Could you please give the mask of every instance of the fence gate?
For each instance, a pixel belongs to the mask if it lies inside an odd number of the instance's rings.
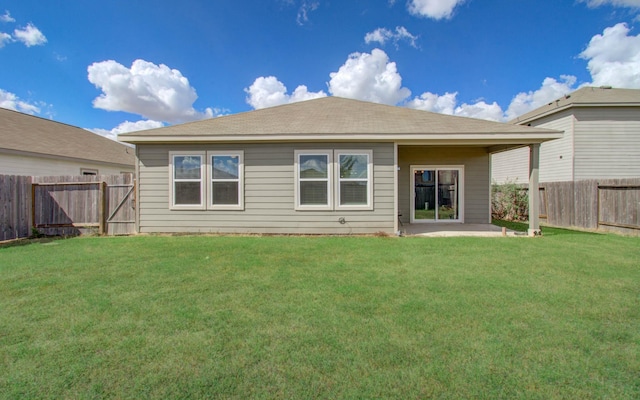
[[[135,184],[131,175],[126,175],[102,176],[34,177],[32,187],[32,216],[33,226],[41,233],[48,235],[74,235],[92,233],[115,235],[135,233]]]

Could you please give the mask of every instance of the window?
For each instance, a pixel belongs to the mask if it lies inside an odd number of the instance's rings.
[[[170,152],[171,179],[170,186],[171,209],[177,209],[243,210],[244,205],[244,189],[243,176],[244,168],[242,151],[186,151],[182,152]]]
[[[324,210],[331,209],[332,205],[331,179],[332,165],[332,152],[324,150],[315,150],[313,151],[295,151],[295,158],[296,184],[296,209],[317,210]]]
[[[372,184],[372,161],[373,153],[369,150],[314,150],[304,151],[295,151],[296,193],[296,210],[369,210],[373,209]],[[332,197],[335,192],[335,199]]]
[[[209,207],[213,209],[241,209],[243,206],[243,192],[242,188],[243,176],[243,152],[208,152],[210,184],[209,192],[210,196]]]
[[[336,151],[336,156],[339,170],[337,176],[337,204],[339,209],[370,208],[372,203],[371,188],[371,165],[370,160],[372,157],[372,151],[341,151]]]
[[[204,209],[203,195],[204,171],[204,152],[170,152],[171,178],[170,194],[171,198],[171,208],[180,209]]]

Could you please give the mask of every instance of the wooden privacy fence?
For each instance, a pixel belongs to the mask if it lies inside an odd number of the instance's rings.
[[[77,235],[87,233],[109,234],[113,235],[135,233],[135,184],[131,174],[109,176],[72,176],[50,177],[0,177],[0,193],[4,193],[2,182],[10,181],[6,188],[9,193],[9,185],[14,187],[8,206],[4,206],[4,196],[0,195],[0,219],[2,223],[2,234],[0,240],[4,240],[30,236],[32,228],[45,235]],[[23,186],[17,185],[18,181],[24,181]],[[7,213],[3,212],[5,208],[11,211]]]
[[[611,179],[607,180],[587,180],[572,182],[553,182],[540,184],[540,217],[551,225],[563,227],[577,227],[591,229],[613,230],[625,233],[640,234],[640,179]]]
[[[24,237],[28,237],[31,233],[31,177],[27,176],[18,176],[0,175],[0,241]]]

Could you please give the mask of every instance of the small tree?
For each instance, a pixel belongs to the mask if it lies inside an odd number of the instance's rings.
[[[492,184],[491,194],[492,214],[492,218],[510,221],[526,221],[528,218],[528,189],[523,185],[517,184],[512,181],[508,181],[503,184]]]

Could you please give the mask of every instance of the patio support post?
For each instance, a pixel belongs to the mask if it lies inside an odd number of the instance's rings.
[[[536,236],[541,234],[539,222],[539,162],[540,144],[537,143],[529,145],[530,152],[529,163],[529,191],[528,196],[529,218],[529,223],[528,236]]]

